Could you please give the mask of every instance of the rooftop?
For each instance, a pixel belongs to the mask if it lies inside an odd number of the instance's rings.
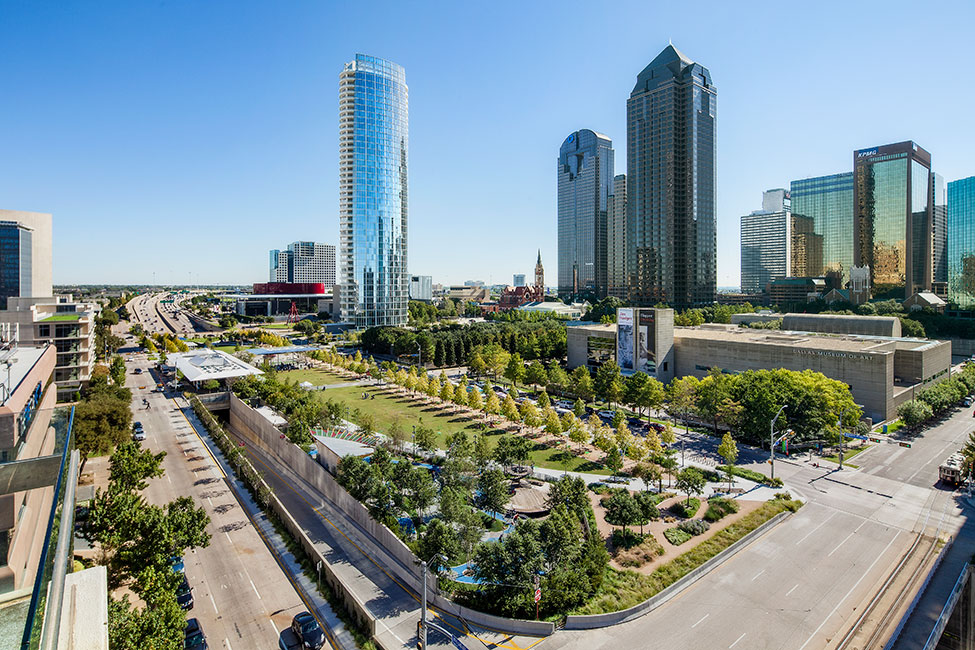
[[[925,339],[871,335],[815,333],[785,330],[774,331],[749,329],[731,325],[708,324],[694,327],[674,327],[675,340],[687,338],[729,341],[739,341],[757,344],[778,345],[809,349],[822,349],[870,353],[891,353],[896,349],[918,349],[940,343]]]
[[[221,379],[263,374],[260,370],[231,355],[221,351],[204,349],[185,353],[176,353],[168,355],[167,360],[168,364],[176,367],[189,382],[205,381],[212,379]]]
[[[68,322],[79,321],[84,314],[75,312],[68,312],[64,313],[58,313],[43,319],[38,322]]]

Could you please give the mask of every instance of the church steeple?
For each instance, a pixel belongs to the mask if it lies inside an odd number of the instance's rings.
[[[542,265],[540,253],[540,249],[539,248],[535,270],[535,286],[540,288],[544,294],[544,270]]]

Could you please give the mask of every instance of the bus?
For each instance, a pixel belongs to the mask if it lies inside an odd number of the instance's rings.
[[[939,467],[939,478],[943,483],[955,485],[960,485],[964,482],[966,477],[965,466],[965,459],[963,455],[959,453],[955,453],[948,457]]]

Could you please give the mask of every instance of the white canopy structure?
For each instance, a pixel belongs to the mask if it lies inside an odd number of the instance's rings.
[[[262,371],[229,354],[217,350],[201,349],[201,350],[167,355],[167,364],[175,367],[191,383],[196,383],[213,379],[217,380],[263,374]]]

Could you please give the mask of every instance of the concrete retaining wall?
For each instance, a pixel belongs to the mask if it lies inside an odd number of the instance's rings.
[[[665,603],[714,569],[771,528],[790,515],[791,511],[785,511],[772,518],[671,585],[647,600],[626,610],[595,615],[567,616],[565,629],[572,630],[595,629],[620,624],[641,617]]]
[[[951,347],[951,355],[968,356],[975,355],[975,339],[952,338],[950,339]]]
[[[268,421],[234,395],[230,396],[230,426],[237,433],[246,437],[255,445],[275,456],[315,488],[338,509],[342,511],[366,536],[372,548],[365,549],[399,579],[416,592],[421,591],[420,562],[402,540],[386,527],[372,518],[367,508],[348,494],[325,468],[289,441]],[[554,633],[554,624],[547,622],[509,619],[467,609],[443,597],[437,588],[435,575],[428,578],[428,591],[433,605],[477,625],[509,633],[537,635],[548,635]]]
[[[227,410],[230,406],[230,392],[217,392],[197,395],[201,403],[210,411],[219,410]]]

